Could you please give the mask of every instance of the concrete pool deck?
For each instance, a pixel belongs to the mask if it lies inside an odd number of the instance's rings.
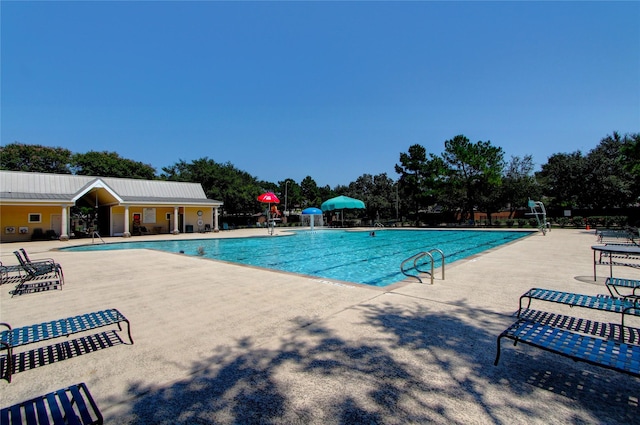
[[[334,423],[540,423],[638,423],[640,416],[640,379],[571,360],[523,345],[503,344],[500,365],[493,366],[497,335],[513,322],[520,295],[534,286],[590,294],[606,293],[603,281],[609,269],[599,266],[599,280],[594,282],[592,245],[597,244],[594,231],[556,228],[545,236],[539,233],[447,267],[444,282],[436,272],[435,285],[406,282],[386,288],[372,288],[148,250],[85,252],[50,251],[55,248],[85,243],[91,240],[34,242],[1,245],[2,264],[16,264],[12,251],[23,246],[34,260],[51,256],[64,267],[65,289],[11,297],[12,284],[0,285],[0,321],[20,326],[116,307],[131,321],[134,346],[111,337],[111,346],[15,372],[12,383],[0,381],[1,407],[76,383],[86,382],[108,424],[275,423],[281,424]],[[186,234],[177,238],[207,238],[266,235],[266,229],[250,229],[206,234]],[[640,269],[616,267],[616,276],[640,279]],[[571,309],[570,314],[597,318],[590,310]],[[137,240],[176,238],[170,234],[130,239]],[[44,346],[62,341],[50,340]]]

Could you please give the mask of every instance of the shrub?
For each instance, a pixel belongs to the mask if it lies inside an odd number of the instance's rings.
[[[629,217],[627,216],[614,216],[614,220],[617,225],[621,227],[627,226],[629,223]]]
[[[614,222],[613,217],[607,216],[603,216],[605,217],[601,217],[601,221],[603,226],[606,228],[611,228]]]
[[[581,216],[575,216],[571,218],[571,224],[572,224],[576,227],[580,227],[584,225],[584,218]]]

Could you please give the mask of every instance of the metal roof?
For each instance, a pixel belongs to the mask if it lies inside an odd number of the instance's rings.
[[[105,188],[123,202],[156,203],[170,203],[222,204],[222,202],[208,199],[201,185],[197,183],[103,177],[62,174],[57,174],[22,172],[0,170],[0,201],[22,200],[42,201],[47,200],[66,201],[73,202],[96,187]]]

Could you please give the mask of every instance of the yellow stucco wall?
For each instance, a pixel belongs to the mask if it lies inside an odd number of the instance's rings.
[[[206,224],[210,225],[213,230],[213,208],[195,208],[191,207],[189,208],[185,208],[184,217],[185,225],[192,226],[193,232],[203,231]],[[198,211],[203,211],[201,216],[197,215]]]
[[[43,234],[52,229],[58,237],[61,230],[62,206],[41,206],[37,205],[29,206],[0,205],[0,243],[32,241],[35,229],[40,229]],[[174,228],[174,208],[165,206],[150,207],[146,206],[129,206],[129,231],[133,232],[135,213],[140,215],[140,225],[146,227],[148,232],[162,234],[171,232]],[[178,213],[183,215],[184,219],[185,231],[191,228],[194,233],[203,230],[207,223],[213,230],[214,225],[213,208],[209,207],[180,207]],[[124,231],[125,206],[115,206],[110,209],[110,229],[101,229],[101,235],[106,236],[113,234],[119,234]],[[73,232],[80,229],[76,229],[69,216],[68,232],[73,238]],[[39,214],[41,222],[29,222],[29,216]],[[201,216],[197,214],[199,210],[203,212]],[[167,221],[167,213],[171,218]],[[179,228],[181,234],[184,228]]]
[[[174,228],[174,207],[153,207],[129,206],[129,221],[130,231],[134,232],[134,217],[137,213],[140,217],[140,226],[146,227],[147,231],[154,234],[159,234],[170,233]],[[189,225],[194,232],[202,231],[207,223],[213,229],[214,225],[213,212],[213,208],[207,207],[180,207],[177,214],[182,214],[184,219],[185,231],[188,231]],[[122,206],[115,206],[111,210],[113,225],[116,233],[118,233],[118,219],[124,215],[126,209]],[[198,216],[197,211],[202,211],[202,215]],[[169,214],[170,220],[166,219]],[[178,229],[182,233],[183,229]]]
[[[140,217],[140,226],[145,226],[150,233],[169,233],[169,227],[173,228],[173,219],[174,207],[155,207],[129,206],[129,221],[130,231],[133,231],[134,221],[134,217],[137,213]],[[124,216],[125,210],[124,206],[116,206],[111,209],[113,226],[116,233],[119,225],[118,219]],[[170,214],[171,220],[167,220],[167,214]]]
[[[62,212],[62,206],[20,206],[0,205],[0,242],[22,242],[32,240],[34,233],[40,231],[45,234],[48,230],[53,230],[59,237]],[[38,214],[40,217],[40,222],[30,221],[30,217],[35,218]]]

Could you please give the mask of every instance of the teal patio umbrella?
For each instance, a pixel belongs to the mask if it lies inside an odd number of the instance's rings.
[[[322,203],[321,208],[325,212],[329,211],[349,209],[364,209],[365,205],[363,201],[353,198],[345,196],[337,196],[339,197],[332,198]],[[343,214],[341,214],[341,219],[343,223]]]

